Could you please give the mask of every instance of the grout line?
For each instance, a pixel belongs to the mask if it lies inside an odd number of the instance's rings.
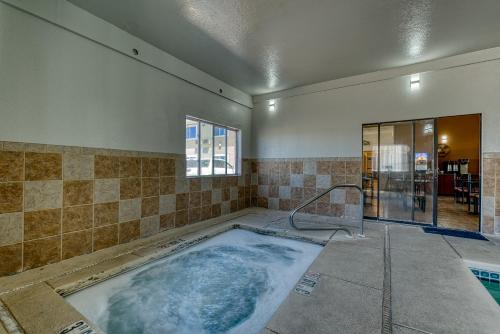
[[[397,326],[409,329],[415,331],[416,331],[420,333],[428,334],[432,334],[433,333],[423,330],[413,327],[401,324],[395,323],[393,324],[396,326]]]
[[[444,235],[441,234],[442,239],[444,240],[459,257],[460,258],[462,259],[463,258],[456,248],[446,239]]]
[[[359,286],[364,287],[378,291],[383,291],[383,288],[378,288],[365,284],[357,282],[356,282],[333,275],[329,274],[321,273],[322,276],[324,276],[340,280],[351,284]]]

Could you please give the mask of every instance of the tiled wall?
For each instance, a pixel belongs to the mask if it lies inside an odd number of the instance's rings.
[[[482,232],[490,234],[500,234],[500,153],[486,153],[483,157],[483,185],[482,209]]]
[[[258,179],[257,203],[259,207],[283,210],[291,210],[306,199],[310,198],[333,185],[338,185],[347,183],[361,185],[361,160],[357,158],[322,158],[320,159],[270,159],[258,160],[256,164]],[[336,189],[328,195],[321,198],[315,203],[305,208],[305,212],[313,214],[327,215],[342,218],[360,218],[360,199],[359,192],[355,189]]]
[[[244,161],[242,177],[185,178],[185,156],[76,147],[0,142],[0,276],[16,273],[152,235],[161,231],[215,217],[248,207],[256,202],[257,184],[257,174],[252,175],[250,161]]]

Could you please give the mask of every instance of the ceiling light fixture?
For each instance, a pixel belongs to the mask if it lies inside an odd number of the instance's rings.
[[[420,75],[418,74],[412,74],[410,78],[410,89],[412,90],[416,90],[420,88]]]
[[[276,107],[275,102],[274,100],[269,100],[268,108],[269,112],[274,112],[276,111]]]

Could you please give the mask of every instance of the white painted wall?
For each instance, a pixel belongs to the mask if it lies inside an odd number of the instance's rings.
[[[361,155],[361,129],[363,123],[400,120],[462,114],[483,113],[483,152],[500,152],[500,60],[495,60],[421,73],[421,88],[417,91],[411,91],[409,87],[409,76],[405,75],[373,82],[376,77],[372,75],[365,76],[371,83],[359,83],[349,87],[329,89],[317,92],[307,92],[307,87],[254,98],[254,103],[252,136],[254,157],[261,158],[298,157],[357,157]],[[277,112],[272,113],[267,110],[267,98],[276,97]],[[376,75],[383,76],[383,72]],[[350,80],[341,79],[346,82]]]
[[[0,2],[0,140],[152,151],[174,153],[184,153],[184,118],[186,114],[242,129],[243,156],[248,156],[250,151],[251,109],[200,88],[120,53]]]

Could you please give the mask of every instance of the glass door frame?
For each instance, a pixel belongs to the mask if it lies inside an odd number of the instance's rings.
[[[439,171],[438,150],[437,150],[439,142],[437,124],[439,118],[456,116],[479,115],[479,171],[480,179],[479,188],[480,200],[479,227],[479,233],[482,233],[482,221],[483,223],[482,214],[483,186],[483,152],[482,113],[470,113],[472,114],[450,115],[416,119],[393,121],[370,123],[362,123],[362,132],[361,151],[363,157],[363,129],[367,126],[377,126],[378,130],[378,150],[377,154],[379,155],[380,151],[380,126],[384,124],[403,122],[414,122],[412,127],[415,127],[415,122],[420,121],[429,120],[433,120],[433,134],[434,138],[433,157],[433,212],[432,216],[433,220],[432,224],[428,224],[411,221],[403,221],[391,219],[380,218],[379,198],[380,194],[380,186],[377,181],[377,217],[364,216],[364,202],[363,205],[363,219],[375,221],[391,222],[402,223],[412,225],[436,227],[446,229],[446,228],[438,226],[438,183]],[[378,169],[380,169],[380,159],[377,158]],[[414,198],[415,189],[413,184],[412,188],[413,193],[412,197]],[[413,136],[413,150],[415,146],[415,136]],[[416,132],[413,129],[413,134]]]
[[[437,227],[437,213],[438,197],[437,199],[438,175],[437,171],[438,165],[438,155],[437,151],[438,139],[436,126],[437,124],[437,117],[431,117],[429,118],[425,118],[405,120],[391,121],[371,123],[362,123],[362,137],[363,137],[363,129],[366,127],[377,127],[378,142],[377,143],[377,197],[377,212],[376,217],[365,216],[364,211],[364,202],[363,205],[363,219],[387,222],[392,222],[423,226]],[[380,132],[381,126],[400,123],[406,123],[412,122],[412,151],[410,163],[412,167],[411,180],[411,187],[412,191],[411,195],[412,201],[412,205],[411,220],[402,220],[386,218],[381,218],[380,213]],[[415,124],[419,121],[432,121],[433,127],[433,139],[432,166],[433,170],[432,177],[433,190],[432,199],[432,211],[432,223],[415,222],[415,137]],[[363,138],[362,138],[361,145],[361,151],[363,154]]]

